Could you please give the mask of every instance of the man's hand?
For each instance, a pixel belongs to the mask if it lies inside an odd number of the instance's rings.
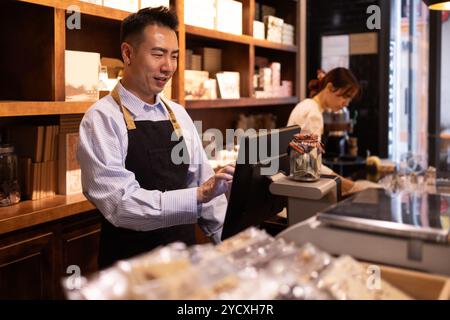
[[[206,203],[210,201],[214,198],[218,196],[227,192],[229,187],[231,186],[235,169],[234,165],[228,165],[216,172],[214,176],[209,179],[197,188],[197,199],[198,203]]]

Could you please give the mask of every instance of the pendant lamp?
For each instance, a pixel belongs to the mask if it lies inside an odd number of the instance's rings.
[[[440,0],[424,0],[424,3],[428,6],[430,10],[437,10],[446,11],[450,11],[450,1]]]

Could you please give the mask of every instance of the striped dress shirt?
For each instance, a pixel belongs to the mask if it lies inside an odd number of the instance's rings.
[[[77,154],[81,169],[83,193],[114,226],[140,231],[148,231],[180,224],[192,224],[197,222],[202,229],[215,243],[219,243],[227,205],[226,196],[222,195],[203,205],[197,205],[197,187],[210,178],[214,173],[208,161],[195,126],[191,119],[183,107],[171,101],[167,101],[181,127],[189,155],[189,164],[186,189],[168,191],[148,190],[141,188],[133,173],[124,167],[128,148],[128,133],[122,112],[110,94],[98,101],[86,112],[80,125],[80,136]],[[154,106],[147,104],[127,90],[119,83],[119,94],[123,104],[127,107],[135,121],[157,121],[168,120],[168,113],[157,94]]]

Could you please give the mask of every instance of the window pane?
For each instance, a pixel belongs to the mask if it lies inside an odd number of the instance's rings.
[[[440,162],[439,167],[440,171],[450,171],[450,86],[450,59],[449,61],[450,53],[450,12],[442,12],[442,35],[441,44],[442,48],[441,57],[441,96],[440,113],[441,123],[440,138],[441,136],[440,145]]]
[[[389,155],[394,161],[399,161],[404,154],[409,152],[426,157],[427,153],[428,98],[429,34],[429,11],[426,5],[420,0],[404,0],[400,1],[391,1],[391,10],[390,59],[390,88],[389,93],[390,97],[389,114]]]

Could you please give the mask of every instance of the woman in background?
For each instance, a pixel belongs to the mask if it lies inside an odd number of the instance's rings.
[[[320,138],[323,133],[324,125],[322,113],[327,109],[336,112],[349,105],[352,100],[360,94],[361,89],[358,81],[351,71],[345,68],[336,68],[326,73],[321,70],[318,71],[318,78],[309,82],[310,98],[302,101],[294,108],[290,115],[288,122],[288,126],[295,125],[299,125],[303,133],[317,134]],[[342,194],[346,195],[363,190],[360,185],[348,179],[341,177],[342,181]],[[322,165],[321,174],[329,174],[338,175],[326,166]]]
[[[295,125],[299,125],[303,133],[309,133],[316,134],[320,137],[323,133],[324,124],[322,114],[327,109],[336,112],[347,106],[360,92],[360,86],[357,80],[351,71],[345,68],[336,68],[325,74],[322,70],[318,70],[318,79],[311,80],[309,84],[310,94],[310,98],[302,101],[292,111],[288,121],[288,126]]]

